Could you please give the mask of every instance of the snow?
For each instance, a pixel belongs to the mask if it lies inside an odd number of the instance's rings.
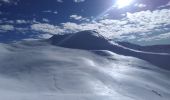
[[[157,100],[169,100],[170,96],[170,80],[169,78],[170,72],[159,68],[152,65],[142,60],[133,57],[129,57],[116,54],[110,51],[104,50],[100,50],[96,51],[99,52],[107,54],[106,56],[102,56],[94,53],[95,51],[89,51],[73,49],[64,48],[50,45],[42,42],[36,43],[28,44],[21,44],[21,43],[10,45],[1,45],[1,50],[0,55],[6,55],[0,58],[0,100],[33,100],[37,99],[46,100],[56,100],[56,98],[63,100],[69,99],[70,100],[122,100],[148,100],[152,99]]]
[[[39,40],[40,41],[29,41],[10,44],[0,44],[0,100],[59,100],[124,100],[169,100],[170,96],[170,71],[165,69],[158,66],[152,65],[151,63],[136,57],[129,56],[116,53],[110,50],[94,50],[92,47],[92,50],[82,50],[75,48],[74,49],[61,47],[55,45],[51,45],[48,40],[48,42]],[[94,36],[99,36],[95,34]]]

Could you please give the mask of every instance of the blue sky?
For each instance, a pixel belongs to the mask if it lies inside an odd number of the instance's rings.
[[[86,30],[95,30],[104,36],[111,39],[116,40],[127,41],[143,45],[162,44],[170,44],[170,0],[0,0],[0,42],[6,42],[19,41],[25,39],[41,39],[48,38],[55,34],[60,34],[76,32]]]

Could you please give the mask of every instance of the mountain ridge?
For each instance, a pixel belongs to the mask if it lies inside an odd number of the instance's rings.
[[[166,53],[164,53],[141,51],[137,49],[132,48],[131,50],[131,44],[128,48],[128,46],[121,45],[121,43],[117,42],[110,41],[110,40],[105,38],[101,35],[93,35],[96,34],[100,34],[94,31],[81,31],[83,32],[79,32],[72,34],[60,35],[56,35],[49,39],[49,40],[52,45],[60,46],[61,47],[77,49],[90,50],[108,50],[118,54],[135,57],[145,60],[159,67],[161,67],[170,70],[170,64],[169,60],[170,58],[170,54]],[[141,47],[136,45],[135,45],[137,47]]]

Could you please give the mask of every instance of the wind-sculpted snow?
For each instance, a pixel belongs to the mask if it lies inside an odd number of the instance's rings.
[[[162,69],[153,65],[143,60],[133,57],[120,55],[108,50],[82,50],[65,48],[52,45],[47,42],[39,41],[34,41],[30,42],[24,42],[12,44],[0,44],[0,100],[169,100],[170,96],[170,73],[168,70]]]

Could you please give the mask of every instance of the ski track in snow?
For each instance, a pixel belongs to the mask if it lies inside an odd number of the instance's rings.
[[[170,72],[152,65],[142,60],[132,57],[125,56],[119,55],[109,51],[103,50],[97,52],[99,52],[108,54],[108,56],[104,56],[98,55],[90,51],[70,49],[54,46],[47,44],[39,42],[35,43],[33,42],[30,44],[26,44],[18,43],[11,45],[4,44],[0,44],[0,100],[170,100]]]

